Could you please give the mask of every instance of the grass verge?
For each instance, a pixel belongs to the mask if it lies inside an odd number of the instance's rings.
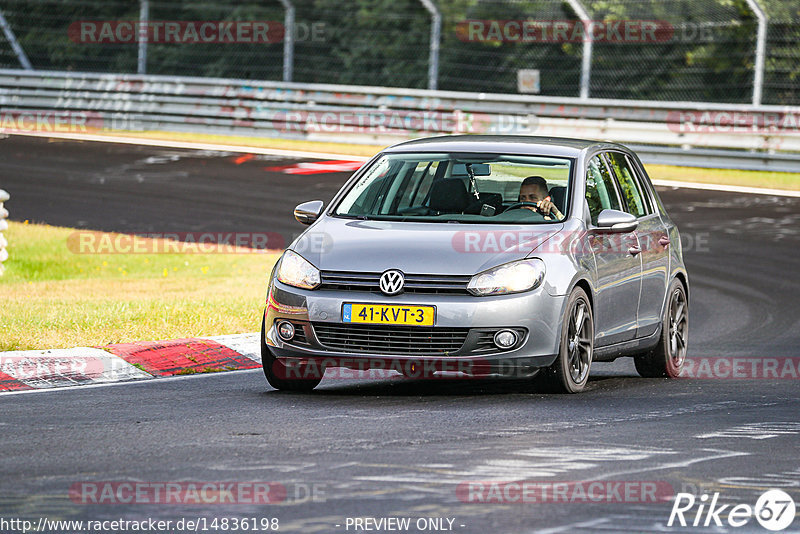
[[[7,233],[9,258],[5,264],[5,274],[0,277],[0,328],[0,351],[57,348],[250,332],[258,330],[265,297],[267,277],[278,256],[273,253],[264,253],[76,254],[68,246],[68,238],[77,230],[44,225],[10,222]]]
[[[796,191],[800,190],[800,173],[737,170],[725,169],[711,169],[692,167],[684,167],[646,164],[647,172],[653,180],[668,180],[710,184],[743,186]]]

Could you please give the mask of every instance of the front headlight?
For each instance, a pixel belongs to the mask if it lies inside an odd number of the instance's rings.
[[[305,289],[313,289],[320,285],[321,281],[319,270],[301,256],[291,250],[287,250],[281,258],[277,276],[278,280],[283,283],[295,287]]]
[[[545,266],[542,260],[533,258],[514,262],[502,265],[477,274],[472,277],[467,287],[468,291],[474,295],[479,296],[500,295],[527,291],[538,287],[542,282],[545,272]]]

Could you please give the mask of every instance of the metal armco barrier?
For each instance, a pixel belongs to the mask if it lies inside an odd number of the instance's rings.
[[[8,259],[7,241],[3,233],[8,227],[7,221],[8,213],[4,206],[4,203],[9,200],[10,196],[5,190],[0,189],[0,275],[2,275],[4,271],[3,263]]]
[[[386,144],[409,138],[448,133],[552,135],[606,140],[637,145],[647,161],[648,146],[661,163],[800,172],[800,107],[681,102],[630,101],[474,93],[359,86],[346,86],[184,77],[0,70],[0,130],[5,131],[123,131],[154,130]],[[700,149],[720,151],[712,165]]]

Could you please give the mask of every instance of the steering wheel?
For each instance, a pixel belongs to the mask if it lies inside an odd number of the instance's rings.
[[[524,202],[519,202],[512,204],[504,211],[508,211],[525,207],[533,207],[537,213],[541,213],[540,209],[538,208],[537,203],[533,202],[523,201]]]

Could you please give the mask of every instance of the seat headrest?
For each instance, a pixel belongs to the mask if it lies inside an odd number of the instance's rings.
[[[439,212],[454,213],[462,213],[471,201],[465,185],[461,179],[444,179],[433,183],[430,196],[429,207],[434,210]]]
[[[481,192],[479,194],[479,199],[475,199],[474,195],[470,195],[470,203],[464,212],[471,214],[480,214],[484,205],[489,205],[495,209],[495,213],[499,213],[502,209],[503,198],[501,193]]]
[[[553,203],[558,209],[560,211],[564,213],[567,190],[566,186],[554,186],[549,190],[549,194]]]

